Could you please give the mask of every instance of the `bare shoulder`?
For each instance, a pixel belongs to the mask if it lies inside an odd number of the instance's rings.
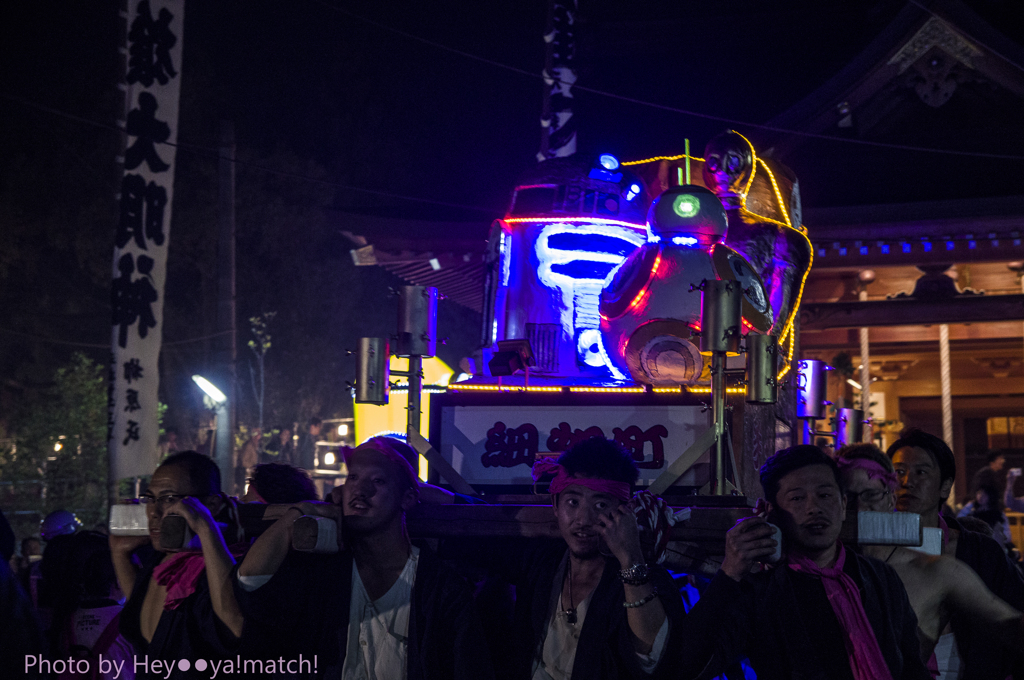
[[[911,570],[917,572],[922,572],[929,573],[937,569],[939,557],[926,554],[910,548],[900,546],[894,549],[889,558],[885,561],[892,566],[900,570]]]
[[[969,565],[953,557],[945,555],[934,556],[922,555],[928,561],[923,561],[922,565],[927,564],[926,568],[935,579],[952,588],[963,587],[981,580]]]
[[[915,580],[923,580],[933,584],[941,583],[952,586],[956,584],[957,580],[965,578],[964,571],[971,572],[968,577],[974,575],[968,566],[951,557],[931,555],[912,549],[900,547],[893,554],[889,562],[905,580],[909,577]]]

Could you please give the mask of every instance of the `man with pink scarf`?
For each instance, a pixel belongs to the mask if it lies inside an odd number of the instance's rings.
[[[835,461],[815,446],[797,446],[777,452],[759,470],[769,516],[743,519],[727,533],[725,562],[690,614],[692,626],[710,638],[716,667],[747,656],[759,680],[817,678],[832,680],[925,680],[930,677],[919,655],[916,619],[898,575],[887,564],[849,551],[838,539],[847,507]],[[774,568],[754,569],[760,560],[769,559],[777,545],[770,522],[781,528],[783,557]]]
[[[120,617],[120,632],[134,646],[137,658],[203,660],[210,661],[234,656],[238,651],[244,621],[234,595],[231,573],[243,546],[229,547],[222,530],[233,514],[230,502],[222,492],[219,468],[209,457],[194,451],[172,453],[155,471],[140,501],[145,504],[149,530],[148,537],[109,537],[112,559],[120,589],[129,597]],[[182,515],[200,542],[200,548],[171,553],[162,552],[160,546],[162,519],[169,514]],[[131,553],[149,542],[155,550],[138,570]],[[186,669],[176,666],[168,673],[171,679],[192,677]]]

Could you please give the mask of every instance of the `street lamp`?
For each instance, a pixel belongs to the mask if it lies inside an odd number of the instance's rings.
[[[193,375],[192,379],[206,395],[210,397],[217,406],[227,402],[227,398],[225,394],[208,380],[200,375]]]
[[[193,374],[192,379],[209,399],[215,414],[215,422],[216,436],[214,448],[210,455],[216,462],[220,470],[222,482],[227,488],[231,488],[231,482],[234,478],[233,469],[230,425],[230,420],[227,407],[228,403],[227,396],[211,382],[202,376]]]

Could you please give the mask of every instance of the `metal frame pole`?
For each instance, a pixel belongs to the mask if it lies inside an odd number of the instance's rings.
[[[420,431],[422,375],[422,357],[418,355],[409,356],[408,365],[408,393],[407,440],[414,431],[417,435]]]
[[[712,380],[713,408],[712,412],[716,437],[714,447],[715,484],[714,495],[722,495],[726,493],[725,484],[724,455],[723,451],[725,432],[725,352],[713,352],[712,357]]]

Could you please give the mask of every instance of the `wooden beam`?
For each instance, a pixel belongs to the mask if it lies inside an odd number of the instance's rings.
[[[1024,258],[1024,246],[1021,238],[983,239],[974,240],[963,237],[955,241],[941,241],[934,244],[926,251],[923,243],[911,241],[908,237],[895,239],[882,246],[873,241],[867,246],[868,239],[860,240],[848,238],[842,241],[822,242],[816,240],[814,244],[815,251],[814,268],[819,271],[829,269],[859,269],[863,268],[946,263],[950,262],[965,263],[1005,262]]]
[[[421,504],[407,515],[407,526],[410,536],[421,538],[468,539],[490,537],[520,538],[559,538],[560,534],[551,505],[487,505],[477,504],[439,505]],[[685,506],[689,515],[679,518],[670,531],[664,566],[672,570],[713,576],[720,565],[725,552],[725,535],[738,521],[754,514],[750,499],[736,498],[732,501],[745,504],[739,507]],[[248,538],[256,537],[289,509],[290,505],[239,504],[238,508],[240,521]],[[190,538],[184,518],[170,514],[162,522],[161,547],[172,550],[180,549]],[[301,517],[297,521],[293,545],[297,549],[308,550],[325,543],[318,534],[321,522],[311,522],[312,517]],[[850,545],[858,543],[861,530],[856,514],[851,514],[844,523],[840,538]],[[647,551],[653,544],[653,536],[642,534],[641,539]],[[894,544],[891,539],[873,540],[867,535],[869,543]],[[724,499],[716,497],[707,499],[711,503],[722,503]],[[329,541],[333,546],[336,536]]]
[[[535,537],[558,538],[560,535],[551,506],[543,505],[420,505],[406,517],[410,535],[427,538],[484,537]],[[737,520],[751,515],[754,509],[747,507],[692,507],[688,518],[677,523],[670,531],[670,540],[675,540],[724,546],[724,536]]]
[[[1001,378],[983,377],[969,379],[952,379],[952,397],[1024,394],[1024,382],[1018,377]],[[900,398],[917,397],[937,397],[941,392],[940,376],[936,375],[934,379],[912,379],[900,378],[894,382],[896,395]]]
[[[959,324],[950,326],[950,340],[955,343],[962,343],[968,341],[984,341],[990,345],[992,341],[1009,340],[1016,342],[994,344],[1012,345],[1012,352],[1019,352],[1020,340],[1024,334],[1021,323],[1016,321],[990,322],[969,325]],[[890,345],[921,344],[930,351],[937,351],[939,331],[937,325],[932,326],[899,326],[875,327],[870,335],[872,347],[884,347]],[[857,330],[849,328],[832,329],[807,331],[803,328],[800,339],[802,349],[807,350],[845,346],[857,347]],[[879,353],[887,353],[882,349]]]
[[[800,311],[800,327],[802,331],[817,331],[842,328],[945,324],[958,324],[1024,320],[1024,295],[999,295],[959,296],[943,300],[901,299],[878,301],[822,303],[802,304]]]

